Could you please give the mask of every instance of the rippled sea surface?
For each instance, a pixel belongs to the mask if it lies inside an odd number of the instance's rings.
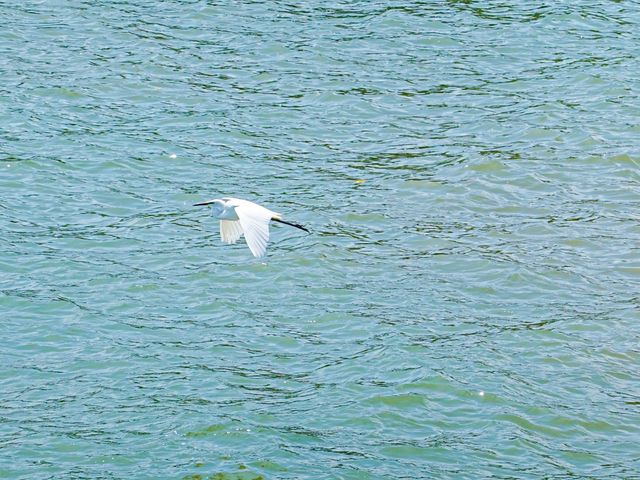
[[[637,2],[361,1],[324,2],[86,1],[10,1],[0,2],[0,453],[0,478],[201,479],[640,478],[640,8]],[[245,244],[223,245],[209,210],[191,205],[220,195],[251,199],[311,228],[311,234],[274,224],[266,260],[254,260]]]

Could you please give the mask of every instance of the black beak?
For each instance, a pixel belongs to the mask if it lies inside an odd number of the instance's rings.
[[[211,200],[209,201],[202,202],[198,203],[192,205],[194,206],[205,206],[214,203],[214,200]]]

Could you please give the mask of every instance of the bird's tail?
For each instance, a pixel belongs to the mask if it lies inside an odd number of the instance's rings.
[[[282,218],[274,216],[272,219],[274,221],[294,227],[302,230],[308,233],[310,233],[310,231],[305,227],[299,224],[283,220]]]

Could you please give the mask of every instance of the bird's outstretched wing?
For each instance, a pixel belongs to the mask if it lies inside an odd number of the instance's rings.
[[[256,257],[261,257],[265,255],[266,251],[266,247],[269,237],[269,222],[272,218],[273,212],[251,202],[243,202],[236,207],[235,211],[238,217],[248,246],[252,253]]]
[[[224,243],[231,244],[236,243],[243,233],[243,229],[239,221],[231,220],[220,220],[220,232],[221,238]]]

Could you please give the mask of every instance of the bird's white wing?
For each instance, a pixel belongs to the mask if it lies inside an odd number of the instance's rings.
[[[220,232],[221,238],[224,243],[231,244],[236,243],[238,239],[242,236],[243,232],[243,228],[239,221],[229,220],[220,220]]]
[[[236,207],[235,211],[239,219],[248,246],[252,253],[256,257],[261,257],[265,255],[266,251],[266,247],[269,237],[269,222],[272,218],[273,212],[265,208],[250,202],[245,201]]]

